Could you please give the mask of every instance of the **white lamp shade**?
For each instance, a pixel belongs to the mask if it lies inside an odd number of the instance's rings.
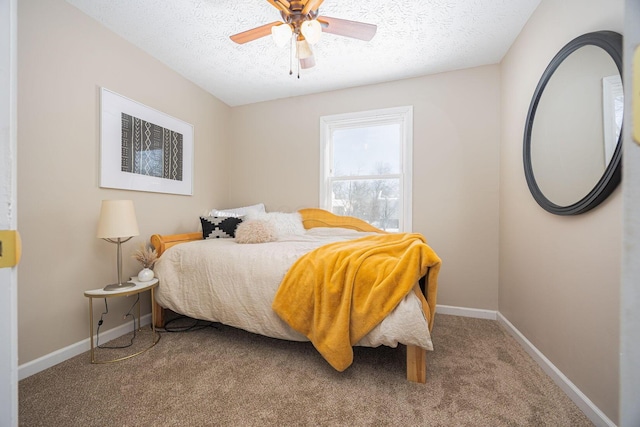
[[[309,45],[306,40],[302,39],[304,40],[297,40],[297,55],[298,59],[303,59],[311,57],[313,54]]]
[[[298,60],[300,61],[300,67],[303,69],[308,69],[313,67],[316,65],[314,56],[312,56]]]
[[[271,29],[272,36],[274,41],[278,47],[284,47],[291,38],[292,34],[292,27],[288,24],[280,24],[282,25],[273,26]]]
[[[139,235],[139,231],[135,213],[134,205],[132,200],[103,200],[102,203],[97,232],[97,237],[105,239],[110,238],[125,238]]]
[[[314,19],[315,20],[304,21],[301,25],[301,31],[308,43],[313,45],[319,41],[322,33],[322,29],[321,25],[318,21]]]

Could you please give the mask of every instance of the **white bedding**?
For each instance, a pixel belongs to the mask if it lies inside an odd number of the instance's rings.
[[[303,235],[282,236],[277,242],[254,244],[238,244],[232,238],[203,240],[176,245],[165,251],[156,264],[154,270],[160,282],[156,295],[156,301],[162,306],[175,312],[199,319],[214,321],[270,337],[298,341],[308,341],[306,337],[291,328],[272,310],[271,305],[279,285],[290,266],[302,255],[324,244],[361,237],[369,234],[341,228],[312,228]],[[355,345],[374,347],[381,345],[396,347],[398,343],[418,346],[428,350],[433,349],[427,322],[417,296],[411,291],[389,316]]]

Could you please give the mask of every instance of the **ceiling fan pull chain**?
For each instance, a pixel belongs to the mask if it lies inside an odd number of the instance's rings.
[[[299,80],[300,76],[300,67],[299,50],[299,46],[297,42],[295,41],[294,42],[296,46],[296,54],[297,72],[297,77]],[[293,39],[297,40],[297,37],[292,37],[292,40],[295,40]]]
[[[289,75],[291,75],[293,74],[292,70],[293,66],[293,42],[294,41],[290,40],[290,70]],[[293,39],[293,38],[294,37],[290,38]]]

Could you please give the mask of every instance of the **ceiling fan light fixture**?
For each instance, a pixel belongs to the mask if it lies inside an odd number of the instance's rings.
[[[296,44],[297,58],[299,59],[303,59],[311,57],[313,54],[307,40],[303,39],[298,39]]]
[[[274,41],[278,47],[284,47],[288,43],[291,38],[293,32],[291,26],[288,24],[280,24],[282,25],[273,26],[271,29],[272,37]]]
[[[300,67],[303,69],[308,69],[313,67],[316,65],[314,56],[310,56],[310,57],[302,59],[300,59]]]
[[[311,20],[305,21],[301,24],[301,30],[302,34],[305,38],[309,44],[313,44],[317,43],[320,39],[322,32],[322,27],[320,23],[315,19]]]

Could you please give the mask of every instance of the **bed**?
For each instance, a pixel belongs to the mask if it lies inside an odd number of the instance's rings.
[[[342,371],[351,365],[353,344],[371,347],[406,345],[407,380],[415,382],[426,383],[426,351],[434,349],[430,336],[435,315],[438,273],[442,262],[420,234],[408,233],[387,233],[357,218],[335,215],[325,210],[310,208],[300,210],[294,214],[299,218],[301,231],[288,229],[263,243],[240,244],[250,224],[255,226],[272,213],[257,217],[237,226],[238,234],[232,238],[204,238],[203,232],[167,235],[153,234],[151,241],[159,256],[154,269],[160,282],[155,298],[156,328],[164,325],[165,309],[197,319],[214,321],[270,337],[296,341],[312,341],[315,347],[335,369]],[[336,289],[337,277],[347,277],[359,282],[351,287]]]

